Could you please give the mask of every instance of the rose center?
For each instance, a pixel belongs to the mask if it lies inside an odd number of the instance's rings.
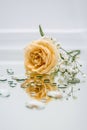
[[[44,62],[43,60],[41,51],[39,50],[40,51],[36,51],[32,53],[31,54],[31,59],[34,66],[37,67],[41,66]]]

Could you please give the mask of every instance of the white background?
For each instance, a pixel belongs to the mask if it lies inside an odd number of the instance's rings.
[[[46,32],[46,29],[48,33],[56,38],[60,41],[62,46],[67,49],[81,49],[82,52],[81,57],[81,62],[83,65],[83,71],[87,72],[87,0],[0,0],[0,75],[2,74],[2,70],[4,70],[9,67],[14,68],[17,74],[24,74],[23,57],[23,49],[27,43],[34,39],[39,38],[38,29],[38,25],[41,24]],[[54,101],[49,103],[44,110],[40,111],[34,110],[30,110],[25,107],[25,103],[28,98],[25,92],[18,86],[14,88],[10,88],[11,93],[11,97],[6,99],[0,97],[0,130],[59,130],[87,130],[87,100],[86,102],[87,96],[87,83],[85,83],[80,85],[81,91],[77,93],[78,99],[74,100],[70,99],[69,101],[63,100],[65,101]],[[4,87],[9,87],[5,85]]]
[[[0,0],[0,29],[36,29],[40,23],[44,28],[51,29],[63,30],[74,29],[87,29],[87,1],[85,0]]]

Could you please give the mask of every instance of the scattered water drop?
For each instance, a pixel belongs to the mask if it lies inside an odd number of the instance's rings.
[[[7,69],[7,73],[10,75],[13,75],[14,73],[15,72],[11,69]]]
[[[6,81],[7,81],[7,78],[4,76],[0,76],[0,81],[3,81],[1,82]]]
[[[9,97],[10,95],[10,93],[8,89],[0,89],[0,97]]]
[[[24,76],[18,75],[20,76],[13,76],[12,79],[13,79],[20,82],[21,81],[27,80],[26,79],[26,77]]]
[[[55,98],[62,98],[62,96],[61,92],[57,91],[50,91],[46,94],[50,97]]]
[[[44,109],[45,108],[45,104],[39,101],[35,100],[32,100],[26,103],[26,107],[31,109],[35,108],[41,110],[39,109]]]

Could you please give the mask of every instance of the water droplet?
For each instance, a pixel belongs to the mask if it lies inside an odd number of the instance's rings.
[[[3,81],[7,81],[7,78],[4,76],[0,76],[0,81],[5,82]]]
[[[11,78],[19,82],[21,81],[25,81],[26,79],[26,77],[24,76],[18,75],[20,76],[14,76]]]
[[[68,98],[65,99],[68,100]]]
[[[13,75],[14,73],[15,72],[11,69],[7,69],[7,73],[10,75]]]
[[[10,95],[10,93],[8,89],[0,89],[0,96],[3,97],[9,97]]]
[[[82,78],[86,78],[87,76],[86,74],[81,75],[84,77]]]
[[[41,110],[39,109],[44,109],[45,108],[45,104],[39,101],[35,100],[32,100],[26,103],[26,107],[31,109],[35,108]]]
[[[50,97],[55,98],[62,98],[62,96],[61,92],[57,91],[50,91],[46,94]]]

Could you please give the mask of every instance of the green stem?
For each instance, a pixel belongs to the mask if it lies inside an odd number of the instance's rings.
[[[39,31],[41,36],[43,37],[45,35],[42,29],[41,25],[39,25]]]
[[[64,49],[61,47],[60,48],[60,49],[66,52],[69,56],[74,57],[75,57],[80,54],[80,50],[74,50],[70,52],[68,52]],[[73,53],[77,53],[73,56],[71,54]]]

